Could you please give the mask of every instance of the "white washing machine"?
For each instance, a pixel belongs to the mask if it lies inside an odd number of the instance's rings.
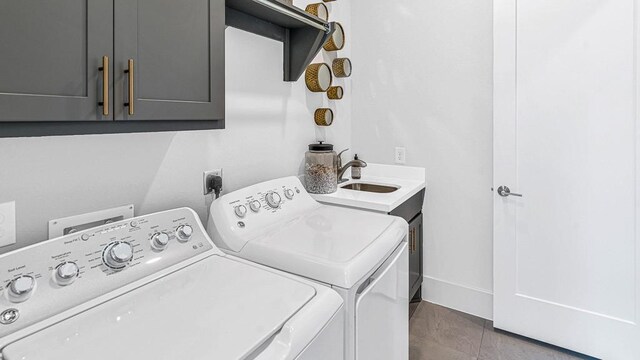
[[[346,309],[345,328],[345,359],[374,360],[408,360],[408,270],[407,237],[408,225],[402,218],[320,204],[310,197],[297,177],[288,177],[259,184],[228,194],[213,202],[207,227],[212,240],[225,252],[261,264],[305,277],[330,286],[343,297]]]
[[[212,244],[197,216],[192,210],[183,208],[140,217],[111,224],[47,241],[0,256],[0,279],[2,283],[0,302],[0,359],[5,360],[114,360],[173,360],[298,359],[302,360],[343,359],[343,310],[341,297],[330,289],[296,277],[225,255]]]

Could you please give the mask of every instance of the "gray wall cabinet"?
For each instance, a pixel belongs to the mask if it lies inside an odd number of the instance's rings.
[[[103,116],[98,103],[102,97],[102,77],[99,69],[104,55],[113,60],[113,0],[63,0],[49,1],[27,0],[16,1],[0,0],[0,121],[68,121],[111,120],[112,116]]]
[[[224,48],[225,8],[223,0],[115,0],[114,39],[116,59],[115,64],[115,120],[203,120],[224,118]],[[133,115],[129,111],[129,97],[130,73],[125,72],[128,68],[129,60],[133,60]]]
[[[0,131],[0,137],[206,129],[224,128],[224,48],[225,0],[57,0],[52,2],[0,0]],[[103,76],[103,57],[109,57],[108,78]],[[108,115],[104,115],[103,103],[108,98]],[[134,71],[127,72],[132,62]],[[102,90],[108,81],[107,92]]]

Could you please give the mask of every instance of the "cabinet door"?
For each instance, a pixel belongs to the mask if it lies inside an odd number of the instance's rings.
[[[225,13],[224,0],[115,0],[115,49],[117,56],[115,63],[115,108],[116,120],[208,120],[224,118],[224,45]],[[128,72],[129,62],[133,62],[133,72]]]
[[[411,299],[422,283],[422,243],[423,219],[423,215],[419,213],[409,224],[409,298]]]
[[[0,121],[79,121],[112,119],[112,115],[104,116],[102,108],[98,103],[102,100],[102,73],[99,69],[102,65],[103,55],[113,59],[113,4],[111,0],[63,0],[49,1],[27,0],[0,0]]]

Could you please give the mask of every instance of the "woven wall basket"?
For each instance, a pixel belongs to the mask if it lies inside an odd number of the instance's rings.
[[[332,69],[335,76],[339,78],[343,78],[350,77],[352,72],[352,66],[351,62],[349,58],[335,58],[332,63]]]
[[[322,47],[327,51],[333,51],[342,50],[345,45],[345,33],[343,28],[341,24],[336,22],[335,30],[331,37],[327,41]]]
[[[314,117],[315,123],[319,126],[329,126],[333,123],[334,115],[332,110],[328,108],[320,108],[315,111]]]
[[[325,4],[323,3],[312,3],[314,4],[310,4],[306,7],[305,11],[322,19],[327,22],[329,18],[329,12]]]
[[[328,98],[332,100],[339,100],[343,98],[344,91],[342,87],[340,86],[331,86],[327,92],[327,94]]]
[[[331,72],[331,70],[327,64],[323,63],[315,63],[308,66],[305,73],[305,81],[308,89],[313,92],[326,92],[330,87],[332,83],[333,78]]]
[[[333,2],[337,0],[335,0],[322,0],[325,2]]]

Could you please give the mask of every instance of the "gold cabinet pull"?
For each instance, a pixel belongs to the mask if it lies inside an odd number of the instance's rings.
[[[413,237],[413,229],[411,229],[410,232],[410,249],[412,254],[414,251],[413,244],[414,246]]]
[[[409,249],[410,253],[413,253],[414,249],[413,248],[413,228],[410,228],[409,231]]]
[[[417,228],[414,228],[413,234],[413,238],[414,246],[413,244],[414,250],[414,252],[417,251]]]
[[[128,115],[134,115],[134,59],[128,59],[128,68],[124,71],[128,76],[128,102],[124,103],[124,107],[128,107]]]
[[[103,109],[102,113],[105,117],[109,115],[109,56],[103,56],[102,61],[102,66],[98,68],[103,74],[102,88],[103,92],[103,97],[102,101],[98,103]]]
[[[413,229],[409,230],[409,249],[412,254],[413,254]]]
[[[415,227],[412,232],[413,249],[414,253],[416,250],[416,234]]]
[[[412,252],[414,252],[417,250],[416,247],[416,228],[412,228],[411,231],[411,244]]]

